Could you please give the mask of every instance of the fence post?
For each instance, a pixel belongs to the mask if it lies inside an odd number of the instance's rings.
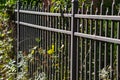
[[[77,38],[74,36],[74,32],[78,31],[77,30],[77,20],[74,16],[74,14],[76,14],[78,10],[78,0],[72,0],[72,9],[71,22],[71,61],[70,74],[70,80],[77,80],[76,77],[76,60],[77,56],[76,58],[77,54],[77,45],[76,47],[77,43]]]
[[[18,65],[18,60],[19,48],[19,2],[21,1],[18,0],[17,3],[17,56],[16,54],[17,59],[17,63]],[[18,76],[18,66],[17,68],[17,78]]]

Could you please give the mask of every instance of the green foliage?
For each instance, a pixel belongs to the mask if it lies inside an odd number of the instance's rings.
[[[12,52],[13,48],[13,38],[11,37],[12,31],[11,29],[8,29],[8,23],[7,25],[8,21],[7,23],[8,19],[9,19],[7,14],[5,13],[0,13],[1,14],[0,17],[0,78],[3,79],[11,80],[15,78],[15,74],[16,70],[15,60],[11,58],[13,58],[13,50]]]
[[[71,0],[52,0],[52,4],[50,10],[52,12],[59,11],[60,13],[61,10],[65,12],[70,12],[71,10]],[[78,7],[80,8],[83,2],[87,1],[85,0],[78,0],[79,4],[78,3],[79,6]]]
[[[66,11],[68,8],[68,12],[70,10],[71,6],[71,0],[52,0],[52,4],[53,4],[50,11],[52,12],[61,10]]]
[[[12,9],[16,2],[16,0],[4,0],[6,1],[0,0],[0,12],[4,11],[5,9],[5,11],[9,9]]]
[[[22,60],[18,63],[18,67],[20,70],[19,74],[18,72],[17,80],[29,80],[27,79],[31,80],[35,79],[36,80],[46,80],[47,78],[45,73],[44,72],[40,73],[38,72],[42,67],[43,69],[43,65],[37,64],[37,67],[36,70],[32,73],[31,74],[27,72],[30,72],[28,71],[31,66],[29,66],[29,64],[34,65],[36,65],[35,61],[36,62],[39,62],[40,61],[38,57],[39,56],[35,56],[37,52],[38,53],[40,53],[36,55],[44,55],[45,53],[43,49],[39,48],[36,46],[34,47],[31,49],[30,50],[28,53],[21,51],[19,52],[18,57],[19,58]],[[31,75],[34,77],[29,76]]]
[[[13,42],[14,40],[12,36],[12,32],[13,32],[12,28],[8,27],[11,26],[7,23],[9,23],[10,15],[12,15],[8,13],[11,12],[12,12],[13,5],[15,4],[15,0],[4,0],[6,1],[2,0],[2,1],[0,0],[0,80],[11,80],[15,79],[16,71],[15,59],[14,55],[15,55],[13,51]]]
[[[20,51],[18,55],[18,59],[21,59],[19,63],[18,61],[18,66],[20,70],[20,72],[18,74],[17,79],[20,80],[27,80],[25,79],[34,80],[32,79],[39,80],[48,80],[47,77],[48,77],[46,72],[38,72],[44,69],[45,67],[49,72],[49,68],[51,68],[55,70],[55,72],[60,72],[59,67],[60,67],[59,62],[60,64],[58,54],[62,54],[61,51],[64,47],[64,45],[63,45],[59,48],[59,52],[57,53],[54,51],[55,45],[51,45],[51,48],[47,50],[47,51],[43,49],[38,47],[39,46],[36,46],[30,49],[29,52],[21,51]],[[28,73],[31,69],[31,65],[37,66],[36,67],[36,68],[32,73]],[[49,67],[44,65],[48,65],[51,64]],[[53,51],[55,52],[50,52]],[[47,58],[49,59],[46,59]],[[67,77],[66,78],[67,80]]]

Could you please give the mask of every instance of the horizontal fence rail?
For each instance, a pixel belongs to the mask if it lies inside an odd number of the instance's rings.
[[[24,13],[29,14],[37,15],[41,15],[44,16],[42,15],[47,16],[56,16],[59,17],[57,16],[62,17],[60,16],[67,17],[71,17],[71,14],[69,13],[64,14],[60,13],[55,13],[43,12],[32,11],[20,10],[18,11],[21,13],[22,13],[26,14]],[[17,12],[17,10],[14,11]]]
[[[120,16],[119,15],[115,16],[107,15],[98,15],[84,14],[74,14],[75,16],[75,18],[79,18],[88,19],[92,19],[105,20],[111,20],[116,21],[120,20]],[[59,16],[66,17],[70,17],[73,15],[69,13],[55,13],[43,12],[33,11],[19,10],[20,13],[29,14],[37,15],[48,16],[55,16],[59,17],[57,16],[61,17]],[[17,12],[17,10],[14,11]]]
[[[79,2],[76,0],[72,0],[72,1],[69,6],[73,6],[69,8],[67,4],[65,9],[64,10],[63,6],[58,6],[57,9],[52,12],[51,9],[54,4],[50,5],[46,8],[45,4],[41,6],[39,4],[32,6],[32,3],[28,4],[20,2],[18,2],[17,8],[15,11],[15,22],[17,25],[17,34],[18,32],[17,39],[17,45],[18,51],[17,55],[18,71],[18,78],[20,73],[24,73],[27,79],[37,80],[41,80],[42,78],[46,78],[46,80],[105,80],[119,80],[120,78],[120,18],[119,13],[120,15],[120,10],[116,8],[119,2],[120,4],[119,0],[115,5],[115,0],[106,8],[106,3],[102,0],[99,4],[92,1],[88,3],[86,2]]]
[[[87,34],[75,32],[74,35],[77,36],[87,38],[101,41],[113,43],[120,44],[120,40],[118,39],[111,38],[105,37],[94,35]],[[71,31],[64,30],[52,28],[47,27],[43,26],[36,25],[28,23],[20,22],[19,23],[20,25],[29,26],[30,27],[37,28],[43,30],[52,31],[53,32],[62,33],[66,34],[71,35]],[[16,23],[18,23],[17,21]]]
[[[60,33],[69,34],[70,36],[71,32],[71,31],[64,30],[52,28],[47,27],[43,26],[36,25],[28,23],[20,22],[19,23],[20,25],[29,26],[29,27],[38,28],[38,29],[50,31]],[[17,21],[16,23],[18,23]]]

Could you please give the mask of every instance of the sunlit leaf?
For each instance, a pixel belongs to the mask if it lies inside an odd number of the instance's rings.
[[[33,50],[32,49],[31,54],[34,54],[35,52],[35,50]]]
[[[40,38],[35,38],[36,42],[39,43],[41,41]]]
[[[50,55],[53,54],[54,54],[55,50],[54,52],[54,45],[51,46],[53,47],[46,52]]]
[[[51,49],[46,52],[50,55],[54,53],[54,50]]]

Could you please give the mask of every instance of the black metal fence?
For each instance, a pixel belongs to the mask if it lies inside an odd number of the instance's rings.
[[[94,6],[94,2],[89,3],[89,5],[84,2],[83,2],[81,6],[79,5],[77,0],[72,0],[71,4],[72,8],[68,11],[68,9],[67,9],[63,11],[60,7],[59,9],[61,10],[55,10],[53,14],[50,11],[50,7],[46,9],[45,8],[38,5],[33,6],[22,3],[22,4],[18,2],[17,8],[15,11],[16,15],[17,31],[17,40],[18,60],[17,58],[18,64],[18,73],[21,72],[23,73],[25,71],[24,66],[21,65],[21,60],[22,60],[21,56],[25,58],[27,62],[26,64],[28,69],[27,72],[27,77],[31,79],[36,79],[41,80],[38,76],[42,78],[44,73],[44,76],[46,76],[47,80],[104,80],[102,79],[119,80],[120,78],[120,15],[119,17],[120,12],[119,8],[116,8],[116,4],[114,0],[113,1],[109,7],[110,8],[106,8],[105,9],[103,0],[99,6],[99,7]]]

